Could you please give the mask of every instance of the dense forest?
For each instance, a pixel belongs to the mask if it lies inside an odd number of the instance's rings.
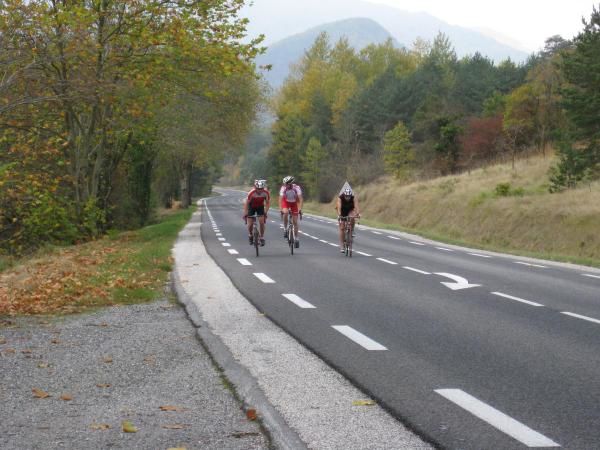
[[[440,33],[432,42],[416,41],[411,49],[395,47],[391,41],[355,51],[344,38],[333,44],[325,33],[321,34],[295,67],[272,103],[277,118],[271,129],[253,132],[240,168],[240,175],[245,181],[266,176],[275,184],[282,174],[295,174],[306,189],[308,196],[319,201],[328,202],[346,179],[352,184],[365,184],[387,173],[406,181],[462,172],[499,160],[514,161],[527,151],[546,153],[550,146],[558,153],[558,163],[549,174],[551,191],[559,191],[600,175],[600,79],[600,12],[598,7],[584,23],[581,32],[571,41],[555,36],[548,38],[544,50],[531,56],[523,65],[507,60],[497,64],[479,53],[458,60],[449,38]]]
[[[93,238],[112,228],[135,228],[148,223],[156,206],[169,205],[176,199],[186,208],[193,196],[207,191],[220,174],[224,155],[239,149],[254,119],[260,99],[260,89],[253,62],[262,38],[242,44],[247,22],[237,16],[244,0],[207,0],[202,2],[89,0],[83,1],[7,0],[0,3],[0,252],[18,255],[48,243],[70,243]]]

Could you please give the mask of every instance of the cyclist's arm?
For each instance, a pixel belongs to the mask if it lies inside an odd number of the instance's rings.
[[[298,197],[298,209],[301,210],[302,210],[303,202],[303,198],[302,194],[299,194]]]
[[[358,201],[356,196],[355,195],[354,202],[354,207],[355,215],[360,215],[360,210]]]
[[[341,214],[340,212],[341,210],[341,200],[338,196],[336,199],[335,211],[336,210],[338,216],[342,215]]]
[[[246,216],[248,215],[248,199],[246,198],[244,202],[243,209],[243,215]]]

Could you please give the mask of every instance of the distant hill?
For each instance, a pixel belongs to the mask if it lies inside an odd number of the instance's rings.
[[[310,29],[302,33],[288,37],[269,46],[267,52],[257,58],[257,65],[272,64],[272,70],[264,72],[265,78],[274,89],[279,88],[289,73],[290,64],[297,62],[303,56],[304,52],[312,46],[318,35],[322,32],[327,32],[332,45],[342,37],[346,37],[353,48],[359,50],[370,44],[380,44],[391,38],[397,46],[401,46],[387,30],[371,19],[355,18],[321,25]]]
[[[459,57],[479,52],[497,63],[508,58],[516,62],[524,62],[528,56],[526,52],[496,40],[487,33],[468,28],[451,25],[429,14],[409,12],[389,6],[371,3],[361,0],[254,0],[253,5],[243,8],[242,15],[249,18],[248,32],[250,36],[265,34],[265,44],[275,47],[284,39],[312,28],[320,27],[324,24],[359,17],[373,20],[386,30],[402,45],[411,47],[417,37],[432,41],[440,30],[449,37]]]

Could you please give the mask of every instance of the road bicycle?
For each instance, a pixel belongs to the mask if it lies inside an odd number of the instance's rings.
[[[255,249],[257,258],[259,255],[260,238],[259,225],[259,217],[262,217],[262,215],[254,214],[255,215],[248,216],[247,215],[246,220],[250,218],[250,219],[254,219],[253,221],[252,232],[252,243]]]
[[[286,232],[287,240],[290,250],[290,254],[293,255],[296,241],[296,236],[295,229],[293,223],[293,218],[292,211],[288,209],[288,216]],[[302,214],[300,211],[299,214],[300,219],[302,218]],[[281,214],[283,218],[283,211]]]
[[[344,245],[343,250],[346,257],[352,257],[353,233],[353,223],[358,216],[353,217],[349,216],[338,216],[338,220],[344,223],[343,234],[344,241]]]

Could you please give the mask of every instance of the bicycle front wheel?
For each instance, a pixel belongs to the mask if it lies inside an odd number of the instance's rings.
[[[294,228],[295,227],[291,226],[288,234],[289,238],[288,241],[291,255],[295,254],[294,253],[295,237],[295,233]]]
[[[259,254],[259,234],[258,229],[255,224],[253,231],[253,241],[255,249],[256,255],[258,258]]]

